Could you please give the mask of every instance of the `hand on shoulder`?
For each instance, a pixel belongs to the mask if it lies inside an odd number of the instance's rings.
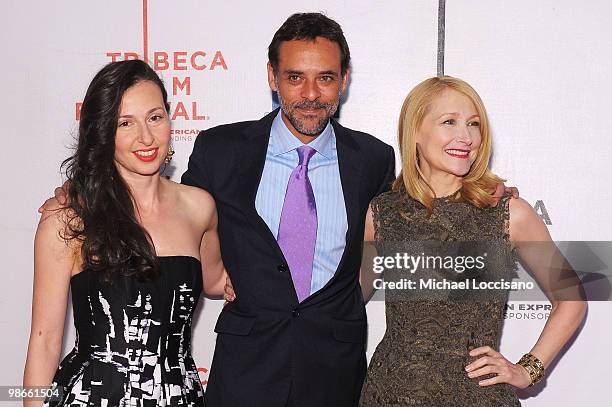
[[[61,204],[57,198],[56,197],[52,197],[48,199],[47,199],[44,204],[40,209],[41,209],[40,213],[44,216],[48,216],[52,214],[52,213],[66,208],[66,204]]]
[[[518,188],[514,187],[506,187],[504,183],[502,181],[496,185],[495,191],[493,193],[493,197],[495,200],[493,207],[497,206],[501,199],[507,194],[511,194],[512,198],[517,199],[519,198],[519,192]]]
[[[38,208],[38,212],[42,213],[46,210],[51,210],[57,205],[66,205],[68,200],[67,192],[69,185],[69,181],[65,181],[63,185],[59,187],[55,188],[54,197],[49,198]]]
[[[35,258],[44,259],[43,263],[47,264],[49,267],[56,263],[60,263],[70,272],[74,263],[78,259],[80,251],[80,244],[79,239],[71,239],[71,226],[78,228],[79,224],[79,220],[71,209],[59,203],[58,199],[52,198],[46,204],[38,224],[35,237]],[[70,267],[66,266],[68,263]]]
[[[48,228],[59,231],[65,229],[66,225],[77,220],[74,213],[65,203],[63,204],[56,198],[49,198],[45,203],[44,207],[42,207],[38,228],[39,230],[42,228],[48,229]]]

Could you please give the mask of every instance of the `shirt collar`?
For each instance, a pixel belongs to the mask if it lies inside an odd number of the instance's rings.
[[[293,135],[286,125],[281,116],[282,110],[279,111],[272,124],[270,133],[272,154],[276,156],[281,155],[305,145]],[[307,145],[328,159],[332,158],[333,154],[332,138],[335,137],[334,131],[330,120],[322,133]]]

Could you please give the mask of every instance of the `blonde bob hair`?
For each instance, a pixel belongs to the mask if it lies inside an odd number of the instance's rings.
[[[447,76],[428,78],[413,88],[404,101],[400,114],[398,131],[400,152],[402,163],[401,172],[394,182],[392,188],[406,193],[412,198],[422,203],[430,213],[433,209],[435,194],[431,186],[427,183],[419,165],[419,158],[416,140],[416,136],[433,100],[446,89],[452,89],[468,97],[474,105],[480,118],[480,129],[482,140],[476,158],[467,174],[463,177],[461,190],[451,199],[468,202],[480,208],[493,205],[495,201],[492,195],[496,188],[497,184],[504,180],[492,173],[488,167],[492,149],[491,129],[483,102],[475,90],[467,83],[460,79]]]

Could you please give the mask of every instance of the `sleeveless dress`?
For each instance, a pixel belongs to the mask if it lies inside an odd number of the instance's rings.
[[[85,270],[71,278],[71,292],[76,334],[75,348],[62,360],[51,386],[59,388],[62,396],[60,400],[46,400],[43,406],[68,406],[72,407],[93,406],[204,406],[202,385],[194,362],[191,355],[191,329],[193,313],[202,289],[201,263],[196,259],[188,256],[158,257],[160,270],[159,278],[149,282],[139,282],[135,278],[121,277],[107,283],[99,273]]]
[[[386,406],[390,407],[411,406],[446,407],[513,407],[521,406],[512,386],[505,384],[480,387],[477,382],[492,376],[470,379],[463,368],[476,359],[468,355],[469,350],[482,346],[490,346],[498,351],[505,305],[508,293],[504,290],[479,294],[472,290],[449,290],[441,295],[440,291],[395,294],[392,290],[385,290],[386,333],[373,354],[362,391],[360,406],[367,407]],[[510,195],[506,194],[495,208],[478,208],[466,202],[456,202],[448,197],[435,199],[433,212],[430,217],[422,204],[397,191],[390,191],[379,196],[372,201],[376,246],[383,251],[386,243],[405,248],[410,246],[409,241],[417,245],[434,244],[459,247],[466,242],[486,242],[498,248],[496,255],[487,260],[488,266],[476,279],[497,281],[501,278],[509,281],[516,276],[516,257],[509,242],[508,230]],[[450,272],[446,277],[457,281],[470,275]],[[428,271],[419,270],[419,277],[428,276]]]

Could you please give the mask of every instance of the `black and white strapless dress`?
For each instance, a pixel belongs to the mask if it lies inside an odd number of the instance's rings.
[[[204,406],[203,391],[196,367],[191,355],[191,329],[193,313],[202,290],[201,264],[196,258],[185,256],[159,257],[160,277],[151,282],[140,282],[133,278],[118,278],[109,283],[98,273],[86,270],[71,278],[72,304],[77,335],[74,349],[63,359],[54,377],[52,385],[61,391],[61,400],[46,400],[43,406],[106,406]]]

